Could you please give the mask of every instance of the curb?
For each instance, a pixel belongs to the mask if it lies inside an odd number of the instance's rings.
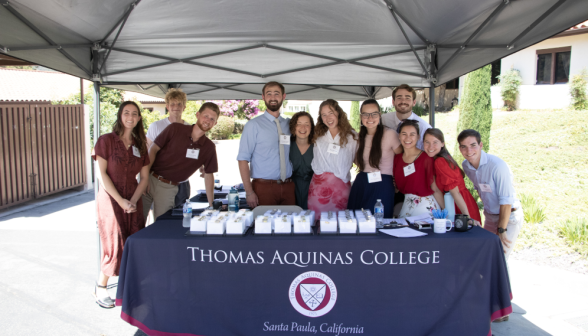
[[[43,206],[57,202],[73,197],[79,196],[83,194],[91,192],[94,193],[94,188],[82,191],[75,192],[46,200],[35,202],[33,199],[32,203],[20,206],[15,206],[15,208],[1,212],[0,213],[0,218],[6,217],[16,213],[22,212],[31,209],[41,206]]]

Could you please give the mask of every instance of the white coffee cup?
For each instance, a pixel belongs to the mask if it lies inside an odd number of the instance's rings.
[[[435,218],[434,221],[434,232],[437,233],[441,233],[439,234],[445,233],[450,230],[453,226],[452,222],[450,220],[444,219],[439,219]],[[446,225],[449,224],[449,226]]]

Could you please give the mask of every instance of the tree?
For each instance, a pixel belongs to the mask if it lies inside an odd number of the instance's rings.
[[[350,122],[352,127],[358,132],[360,131],[361,123],[361,119],[359,105],[359,101],[352,101],[350,113]]]
[[[501,96],[504,101],[504,105],[507,111],[512,111],[516,109],[516,100],[519,93],[519,88],[522,83],[522,79],[518,70],[514,69],[511,69],[500,76],[496,76],[500,79]]]
[[[466,75],[462,100],[460,104],[460,113],[457,128],[457,134],[466,129],[473,129],[478,131],[481,135],[481,140],[483,144],[483,149],[488,153],[490,148],[490,132],[492,124],[491,89],[491,65],[488,65]],[[455,144],[454,157],[457,162],[461,164],[464,159],[459,150],[459,143]],[[466,185],[476,200],[478,195],[469,179],[466,179]]]
[[[570,90],[570,94],[572,98],[572,108],[575,110],[588,110],[588,97],[587,93],[588,81],[588,72],[585,67],[578,74],[573,76],[571,81]]]

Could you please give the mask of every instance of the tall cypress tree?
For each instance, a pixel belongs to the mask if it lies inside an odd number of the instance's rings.
[[[484,151],[489,152],[490,148],[490,134],[492,123],[491,84],[491,65],[488,65],[466,75],[464,86],[463,97],[460,103],[460,113],[457,128],[457,134],[466,129],[472,129],[476,130],[480,133]],[[456,142],[454,153],[455,160],[461,165],[464,159],[459,150],[459,143]],[[476,200],[478,196],[471,181],[466,178],[466,185]]]
[[[350,123],[353,128],[358,132],[360,131],[361,123],[361,119],[359,105],[359,101],[352,101],[350,115]]]
[[[490,132],[492,124],[491,85],[491,65],[488,65],[466,75],[462,100],[460,104],[460,113],[457,128],[457,134],[466,129],[473,129],[478,131],[481,135],[481,140],[485,151],[489,153],[490,145]],[[464,159],[459,150],[459,145],[457,142],[454,152],[456,161],[461,163]]]

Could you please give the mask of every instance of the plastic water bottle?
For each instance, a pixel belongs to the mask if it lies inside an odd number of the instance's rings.
[[[377,201],[374,208],[374,214],[376,221],[376,227],[379,228],[383,228],[383,227],[384,207],[381,201],[381,199],[377,199]]]
[[[455,204],[452,195],[448,192],[444,194],[445,209],[449,212],[447,217],[450,221],[454,222],[455,218]]]
[[[239,198],[238,191],[233,187],[232,187],[229,193],[228,198],[228,207],[229,211],[239,212]]]
[[[192,215],[192,207],[191,202],[187,199],[183,207],[183,227],[190,227]]]

